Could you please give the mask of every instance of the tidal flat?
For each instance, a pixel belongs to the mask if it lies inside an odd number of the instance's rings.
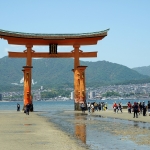
[[[50,113],[46,113],[43,115],[50,119],[50,121],[54,123],[59,129],[65,132],[72,138],[78,141],[78,143],[85,145],[88,149],[95,150],[103,149],[104,150],[114,149],[114,150],[118,149],[129,150],[140,150],[142,149],[149,150],[150,144],[150,125],[149,121],[150,121],[150,117],[148,116],[145,117],[144,120],[148,120],[148,121],[141,121],[137,118],[133,118],[133,114],[129,114],[126,112],[118,114],[113,114],[113,112],[112,111],[104,112],[96,112],[92,114],[73,111],[64,111],[60,112],[56,112],[52,114]],[[143,119],[143,115],[140,115],[139,118]]]

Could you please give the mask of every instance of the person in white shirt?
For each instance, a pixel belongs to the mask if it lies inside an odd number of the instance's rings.
[[[91,105],[88,101],[87,105],[88,111],[90,114]]]

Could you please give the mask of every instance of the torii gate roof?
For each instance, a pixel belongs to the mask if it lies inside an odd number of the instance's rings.
[[[66,45],[77,45],[75,44],[84,45],[92,45],[97,44],[98,40],[102,40],[105,36],[107,36],[108,29],[102,31],[86,33],[82,33],[68,34],[49,34],[37,33],[33,33],[15,32],[11,31],[3,30],[0,29],[0,38],[2,38],[8,41],[9,44],[22,45],[32,44],[33,45],[47,45],[51,44]]]

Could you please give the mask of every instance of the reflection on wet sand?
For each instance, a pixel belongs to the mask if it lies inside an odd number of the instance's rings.
[[[139,127],[138,122],[137,121],[133,121],[134,125],[134,127]]]
[[[80,114],[75,114],[75,119],[76,119],[78,123],[75,124],[75,135],[84,143],[86,143],[86,127],[85,123],[82,122],[83,118],[84,117]]]

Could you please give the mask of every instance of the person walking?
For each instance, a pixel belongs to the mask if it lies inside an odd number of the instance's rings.
[[[119,112],[116,110],[118,110],[118,106],[116,102],[113,104],[114,113],[115,113]]]
[[[98,105],[95,101],[94,106],[94,111],[98,111]]]
[[[142,114],[143,108],[141,101],[139,104],[140,114]]]
[[[91,111],[90,111],[91,109],[91,105],[88,101],[87,106],[89,114]]]
[[[135,101],[133,106],[132,106],[134,114],[133,118],[135,118],[135,114],[137,119],[138,117],[138,109],[139,111],[138,105]]]
[[[101,109],[103,112],[103,103],[101,101]]]
[[[85,103],[82,103],[81,105],[81,109],[84,114],[85,112]]]
[[[29,103],[26,105],[26,115],[29,115],[30,106]]]
[[[132,106],[130,102],[128,102],[127,106],[128,104],[128,113],[131,113],[131,110]]]
[[[105,105],[105,109],[108,110],[108,105],[106,101]]]
[[[120,109],[121,114],[122,112],[122,106],[120,102],[118,105],[118,107],[117,114]]]
[[[92,113],[94,113],[94,106],[92,102],[91,107]]]
[[[150,115],[150,101],[148,101],[148,105],[147,105],[149,117]]]
[[[99,111],[101,111],[101,104],[100,101],[98,107]]]
[[[20,111],[20,105],[21,104],[17,103],[17,111]]]
[[[146,106],[144,100],[143,102],[143,106],[142,104],[143,108],[143,116],[146,116]]]

